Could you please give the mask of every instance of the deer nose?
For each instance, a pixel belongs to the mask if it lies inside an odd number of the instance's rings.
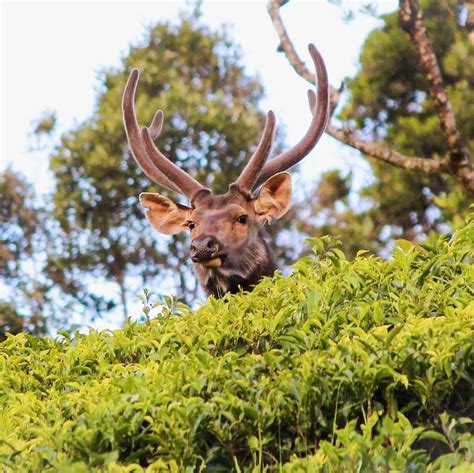
[[[210,259],[217,254],[219,250],[219,246],[217,241],[214,237],[210,236],[201,236],[192,241],[190,249],[190,256],[194,262],[200,262],[205,261]]]

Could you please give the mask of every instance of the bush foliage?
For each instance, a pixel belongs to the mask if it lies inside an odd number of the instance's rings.
[[[195,311],[164,297],[160,316],[146,323],[129,323],[121,330],[62,335],[55,340],[22,334],[8,337],[0,346],[0,468],[9,471],[167,471],[171,472],[278,471],[471,471],[474,445],[472,430],[474,284],[473,250],[474,220],[450,238],[419,246],[400,240],[390,261],[361,255],[349,262],[330,238],[313,240],[314,255],[298,261],[291,276],[263,280],[252,292],[210,301]]]

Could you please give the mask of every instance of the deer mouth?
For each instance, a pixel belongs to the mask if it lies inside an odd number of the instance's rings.
[[[220,255],[216,255],[210,258],[206,259],[192,258],[193,262],[197,264],[199,264],[203,267],[207,269],[213,269],[221,267],[225,260],[226,256],[226,255],[222,254]]]
[[[213,258],[204,262],[199,263],[205,268],[217,268],[221,266],[222,264],[222,259],[218,257],[217,258]]]

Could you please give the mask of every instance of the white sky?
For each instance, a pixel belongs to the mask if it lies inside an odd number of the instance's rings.
[[[0,172],[6,165],[24,173],[34,184],[37,191],[44,192],[51,188],[52,180],[48,173],[48,152],[29,152],[32,142],[28,135],[32,128],[31,123],[46,110],[56,111],[59,121],[58,128],[59,134],[91,115],[95,102],[98,72],[104,67],[117,66],[130,45],[140,40],[147,25],[166,19],[175,19],[185,6],[185,1],[123,2],[5,2],[1,0],[1,64],[0,85],[2,96],[0,132]],[[291,68],[282,54],[276,52],[278,38],[266,10],[266,1],[208,1],[203,4],[203,22],[215,29],[225,23],[231,26],[230,33],[243,50],[243,60],[250,73],[259,75],[266,91],[265,108],[274,110],[278,120],[286,126],[288,145],[298,141],[306,130],[310,119],[306,96],[307,85]],[[340,9],[324,0],[303,1],[293,0],[282,9],[284,21],[301,57],[308,62],[307,44],[314,41],[324,57],[332,85],[338,86],[343,79],[356,73],[359,50],[365,37],[378,24],[373,18],[361,15],[349,23],[343,21]],[[305,159],[301,179],[315,179],[322,171],[334,168],[353,170],[359,184],[370,178],[367,164],[353,151],[324,135],[314,152]],[[397,0],[379,1],[379,11],[393,11],[397,6]],[[363,2],[344,2],[344,6],[358,8]],[[121,114],[119,102],[116,113]]]

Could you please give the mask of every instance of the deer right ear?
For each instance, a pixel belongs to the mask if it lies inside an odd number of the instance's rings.
[[[183,205],[175,203],[174,201],[157,193],[141,193],[139,197],[140,204],[147,209],[146,218],[154,229],[160,233],[171,235],[187,229],[187,222],[190,216],[192,209]]]
[[[282,172],[277,174],[276,174],[263,183],[257,197],[254,201],[254,208],[259,220],[261,223],[270,218],[279,218],[285,214],[291,206],[292,188],[290,175],[286,172]]]

